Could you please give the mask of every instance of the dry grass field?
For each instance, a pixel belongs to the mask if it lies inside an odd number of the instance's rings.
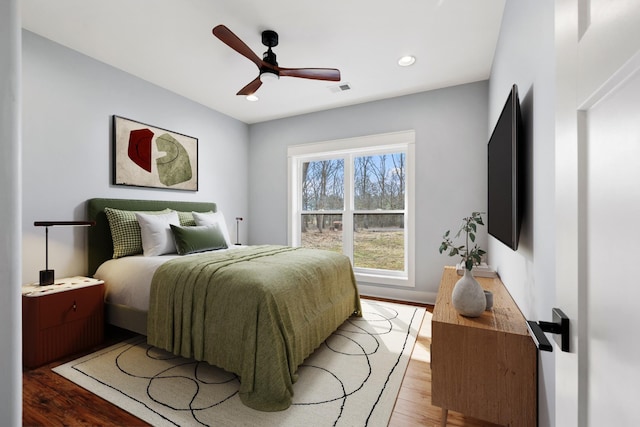
[[[354,252],[354,266],[359,267],[402,271],[404,267],[404,235],[403,230],[393,229],[360,229],[355,233]],[[316,229],[310,230],[302,233],[302,246],[328,250],[342,252],[342,231],[337,231],[326,229],[321,233]]]

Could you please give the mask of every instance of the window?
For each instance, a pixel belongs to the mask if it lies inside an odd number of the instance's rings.
[[[289,243],[293,246],[313,247],[345,253],[351,259],[357,279],[362,282],[408,286],[414,286],[413,273],[414,243],[414,155],[415,135],[413,131],[402,132],[295,146],[289,147]]]

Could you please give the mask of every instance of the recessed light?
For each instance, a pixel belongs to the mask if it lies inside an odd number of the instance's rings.
[[[256,94],[251,94],[246,96],[246,100],[251,101],[249,102],[254,102],[259,100],[258,96],[254,95]]]
[[[413,56],[407,55],[409,56],[405,56],[401,57],[398,61],[398,65],[404,67],[410,66],[414,64],[416,60],[417,59]]]

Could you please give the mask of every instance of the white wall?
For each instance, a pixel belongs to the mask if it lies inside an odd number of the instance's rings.
[[[493,237],[489,237],[488,252],[490,264],[496,267],[503,281],[526,317],[532,320],[550,320],[555,300],[555,178],[554,174],[555,158],[555,61],[554,38],[554,2],[550,0],[519,0],[506,3],[500,35],[491,75],[489,89],[489,133],[493,128],[512,84],[518,85],[526,135],[527,175],[527,190],[525,212],[518,251],[514,252]],[[539,426],[552,425],[555,408],[555,365],[553,354],[541,352],[540,356],[539,395]]]
[[[17,426],[21,424],[22,414],[21,305],[20,286],[21,282],[20,265],[21,253],[20,214],[21,210],[20,195],[21,184],[20,171],[21,166],[20,157],[21,142],[20,127],[20,104],[21,100],[20,75],[20,22],[18,0],[0,1],[0,201],[0,223],[4,226],[0,240],[0,291],[2,295],[0,299],[0,341],[3,347],[0,351],[0,425]]]
[[[368,287],[366,294],[434,303],[444,265],[451,265],[459,260],[440,255],[438,249],[442,236],[447,229],[457,228],[462,218],[475,210],[486,210],[486,149],[488,128],[487,123],[487,81],[469,84],[262,123],[250,125],[249,182],[249,214],[245,225],[249,227],[250,244],[287,244],[287,147],[291,145],[414,129],[416,133],[416,288],[378,287]],[[480,244],[486,248],[486,230],[479,238]]]
[[[214,201],[227,217],[231,233],[235,233],[234,217],[247,215],[247,169],[248,125],[236,120],[29,32],[23,30],[23,134],[24,138],[23,169],[23,281],[28,282],[38,281],[38,271],[44,268],[44,229],[32,226],[35,220],[70,220],[85,218],[85,200],[96,197]],[[114,114],[199,138],[199,191],[195,192],[115,186],[111,184],[111,118]],[[49,233],[49,267],[55,269],[57,278],[86,273],[86,229],[50,228]]]

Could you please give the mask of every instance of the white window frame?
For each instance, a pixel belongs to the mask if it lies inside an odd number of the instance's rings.
[[[354,273],[359,283],[377,284],[410,287],[415,287],[415,130],[397,132],[289,146],[288,151],[288,243],[292,246],[301,246],[301,227],[302,205],[301,189],[302,179],[302,163],[340,157],[345,157],[345,179],[344,210],[327,210],[318,213],[343,215],[343,229],[353,230],[352,215],[347,213],[366,213],[366,210],[354,210],[352,193],[353,183],[353,172],[351,166],[347,164],[349,158],[356,156],[403,152],[405,153],[405,235],[405,272],[360,268],[354,267]],[[344,239],[343,244],[343,252],[349,255],[353,265],[353,239]],[[397,210],[382,211],[389,214],[398,213]]]

